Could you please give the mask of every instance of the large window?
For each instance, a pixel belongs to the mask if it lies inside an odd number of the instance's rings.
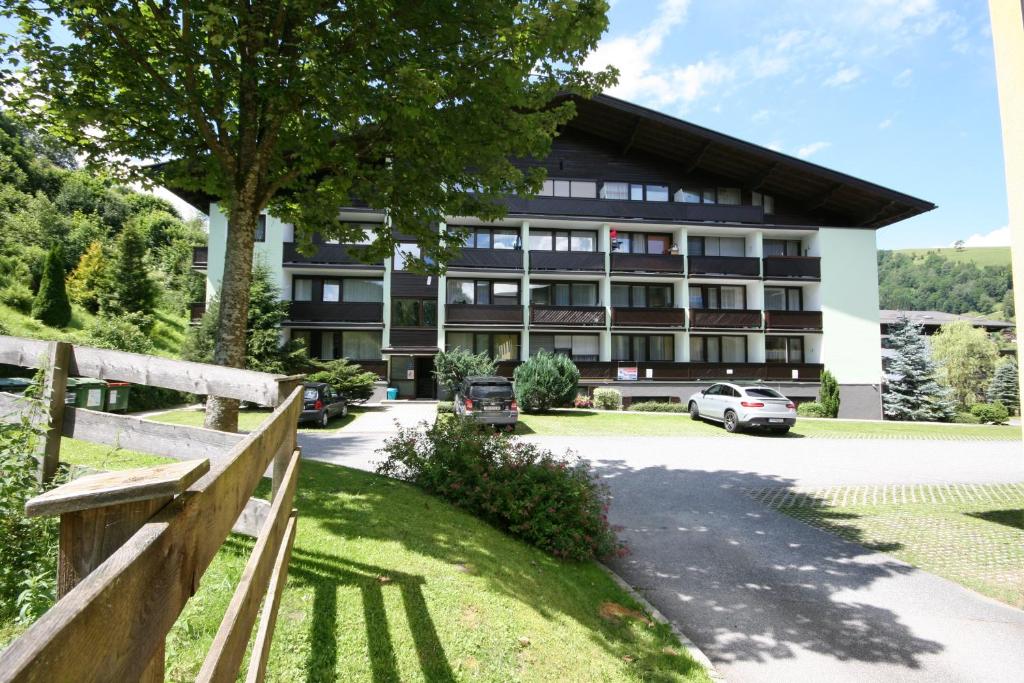
[[[665,202],[669,201],[669,189],[667,185],[659,184],[631,183],[619,181],[607,181],[602,184],[599,198],[617,200],[652,201]]]
[[[671,253],[672,240],[671,235],[666,234],[623,232],[619,232],[612,245],[613,252],[620,253],[649,254],[667,254]]]
[[[530,303],[537,305],[566,306],[597,306],[599,301],[598,292],[598,284],[593,282],[530,282]]]
[[[747,363],[747,341],[745,336],[716,336],[690,335],[690,362],[717,363]]]
[[[801,240],[770,239],[763,240],[763,248],[764,256],[801,256]]]
[[[516,305],[520,303],[518,281],[497,281],[449,278],[447,282],[447,303],[451,304],[500,305]]]
[[[804,363],[804,341],[802,337],[793,337],[767,336],[765,340],[766,344],[766,362],[771,363]]]
[[[764,293],[765,297],[765,310],[778,311],[799,311],[803,310],[802,289],[798,287],[765,287]]]
[[[697,309],[720,310],[746,310],[746,287],[742,285],[690,285],[689,290],[690,308]]]
[[[611,305],[615,307],[636,308],[673,308],[673,286],[668,284],[640,284],[612,283],[611,288]]]
[[[433,299],[392,299],[391,327],[437,327],[437,301]]]
[[[460,228],[468,232],[465,247],[470,248],[511,250],[521,248],[519,230],[508,228],[474,227],[476,228]],[[452,227],[453,230],[460,229]]]
[[[432,263],[431,259],[427,257],[423,257],[421,249],[417,243],[407,242],[402,242],[397,245],[394,253],[393,266],[394,270],[399,271],[403,271],[408,270],[411,260],[423,258],[428,265]]]
[[[764,194],[757,192],[752,192],[752,205],[757,206],[763,206],[764,214],[774,214],[774,198],[770,195]]]
[[[688,254],[692,256],[726,256],[733,257],[745,255],[745,239],[741,237],[717,237],[689,236],[688,241]]]
[[[378,279],[314,277],[297,276],[293,278],[292,297],[293,301],[302,302],[326,302],[330,303],[345,302],[366,302],[379,303],[383,301],[383,281]]]
[[[538,196],[568,197],[579,198],[597,198],[597,185],[596,181],[580,180],[556,179],[549,179],[544,181],[541,191]]]
[[[651,361],[674,361],[674,335],[629,335],[613,334],[611,338],[611,357],[613,361],[634,361],[638,362]]]
[[[355,361],[364,360],[381,360],[381,332],[377,330],[292,330],[292,340],[299,340],[304,343],[311,357],[323,360],[332,360],[344,357]]]
[[[447,351],[461,348],[472,353],[485,353],[497,361],[513,361],[519,359],[519,333],[448,332],[446,338]]]
[[[597,251],[597,231],[539,230],[530,230],[530,250],[543,251],[575,251],[592,252]]]
[[[576,361],[597,361],[599,357],[599,335],[574,335],[540,334],[531,333],[530,338],[530,356],[532,357],[542,350],[552,353],[563,354]]]

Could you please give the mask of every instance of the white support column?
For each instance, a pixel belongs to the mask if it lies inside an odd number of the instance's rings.
[[[384,271],[382,285],[383,313],[382,348],[388,348],[390,344],[391,312],[391,290],[392,258],[387,258],[384,262]]]
[[[446,334],[445,330],[446,308],[446,275],[440,275],[438,278],[437,303],[437,347],[443,351],[446,349]],[[439,231],[442,235],[446,233],[446,223],[440,222],[438,227]]]
[[[687,332],[674,332],[675,358],[677,362],[689,362],[689,337]]]
[[[600,280],[600,304],[605,308],[605,327],[599,335],[599,360],[603,362],[611,362],[611,283],[610,274],[611,252],[612,248],[610,234],[611,229],[609,224],[602,224],[599,237],[599,244],[604,256],[604,271]]]
[[[530,291],[529,236],[529,222],[523,221],[520,230],[520,237],[523,259],[523,271],[521,291],[523,322],[523,329],[520,346],[520,360],[525,361],[529,359],[530,339]]]

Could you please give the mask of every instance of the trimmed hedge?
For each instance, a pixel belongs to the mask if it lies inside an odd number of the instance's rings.
[[[806,402],[808,403],[803,403],[798,406],[797,412],[798,416],[824,418],[829,417],[827,408],[820,403],[814,402]]]
[[[630,411],[666,413],[684,413],[688,412],[686,405],[681,403],[646,401],[632,404],[626,409]]]
[[[620,410],[622,407],[622,393],[615,389],[602,387],[594,389],[593,394],[593,404],[595,408],[606,410]]]
[[[987,423],[1001,424],[1006,422],[1010,413],[1005,406],[998,402],[994,403],[977,403],[971,406],[970,413],[976,417],[982,422]]]
[[[437,405],[437,414],[454,414],[454,403],[451,401],[439,401]]]

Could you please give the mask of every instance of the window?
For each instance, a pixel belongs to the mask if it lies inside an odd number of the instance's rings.
[[[382,280],[367,279],[358,279],[352,278],[343,280],[343,289],[342,294],[344,302],[362,302],[379,303],[383,301],[383,284]]]
[[[766,239],[763,242],[764,256],[801,256],[801,244],[800,240]]]
[[[719,187],[717,190],[717,203],[724,205],[739,205],[741,202],[741,193],[739,188]]]
[[[627,183],[623,182],[606,182],[602,184],[600,195],[600,199],[625,200],[629,199],[629,187]]]
[[[307,302],[312,301],[312,295],[313,283],[311,278],[303,278],[295,277],[293,280],[293,301]]]
[[[381,333],[377,331],[363,331],[350,330],[335,334],[341,337],[342,354],[346,358],[357,360],[379,359],[381,355]]]
[[[649,254],[671,254],[672,239],[671,235],[666,234],[625,232],[617,233],[616,241],[613,245],[613,252],[620,253]]]
[[[765,287],[765,310],[780,311],[799,311],[803,310],[802,293],[802,289],[798,287]]]
[[[747,363],[747,348],[746,337],[740,336],[713,336],[691,335],[690,340],[690,362],[719,363]]]
[[[644,186],[640,184],[630,184],[630,200],[638,201],[642,201],[644,198]]]
[[[578,180],[554,179],[549,179],[544,181],[541,191],[539,192],[539,196],[567,197],[577,198],[597,198],[597,185],[596,181]]]
[[[461,279],[450,278],[447,282],[447,304],[473,304],[477,305],[506,304],[514,305],[519,304],[519,283],[515,281],[500,281]]]
[[[599,357],[599,335],[570,335],[530,334],[530,355],[533,356],[542,350],[552,353],[564,354],[577,361],[597,361]]]
[[[393,299],[392,304],[391,327],[435,327],[437,323],[437,302],[433,299]]]
[[[597,250],[597,231],[591,231],[535,230],[531,230],[529,238],[530,249],[537,251],[582,251],[593,252]]]
[[[623,335],[613,334],[611,342],[612,361],[674,361],[674,335]]]
[[[307,277],[293,277],[292,300],[306,302],[312,301],[333,303],[342,302],[366,302],[379,303],[383,301],[383,281],[375,279]]]
[[[543,231],[531,230],[529,237],[529,245],[531,250],[546,251],[552,250],[554,245],[553,234],[551,231]]]
[[[791,337],[767,336],[765,340],[766,344],[766,362],[771,363],[804,363],[804,346],[802,337]]]
[[[598,306],[598,284],[591,282],[577,282],[541,283],[533,282],[531,286],[531,304],[540,305],[563,306]]]
[[[597,238],[596,233],[588,231],[571,231],[570,248],[571,251],[582,251],[591,252],[596,251],[596,244]]]
[[[255,234],[254,238],[255,242],[265,242],[266,236],[266,230],[267,216],[264,214],[260,214],[257,221],[257,225],[255,229]]]
[[[741,237],[712,237],[690,236],[688,240],[688,254],[692,256],[726,256],[733,257],[745,255],[745,239]]]
[[[519,282],[495,282],[493,285],[493,300],[495,304],[502,305],[517,305],[520,303],[519,290]]]
[[[694,309],[723,310],[741,310],[746,309],[746,287],[742,285],[691,285],[689,291],[690,307]]]
[[[708,204],[716,204],[716,195],[714,189],[704,189],[702,195],[703,193],[703,203]]]
[[[638,284],[613,284],[611,286],[611,305],[615,307],[638,308],[671,308],[673,304],[673,285],[661,284],[642,285]]]
[[[469,248],[490,249],[503,249],[508,250],[520,248],[519,233],[516,229],[480,227],[472,228],[452,226],[452,230],[462,230],[467,232],[465,246]]]
[[[417,243],[403,242],[396,246],[393,263],[394,270],[399,271],[404,271],[408,269],[410,259],[420,259],[422,255],[420,247]],[[433,262],[428,258],[425,260],[428,265]]]
[[[352,360],[381,360],[381,332],[376,330],[345,330],[341,331],[325,330],[293,330],[291,334],[292,339],[301,341],[306,347],[311,357],[323,360],[332,360],[343,357]]]
[[[662,185],[646,185],[646,197],[647,201],[667,202],[669,199],[669,195],[668,186]]]
[[[701,192],[699,189],[683,187],[675,193],[674,200],[680,203],[701,203]]]
[[[339,302],[341,299],[341,281],[336,279],[323,279],[322,302]]]
[[[519,359],[519,335],[515,333],[485,333],[463,332],[448,332],[446,339],[446,348],[450,351],[456,348],[461,348],[473,353],[486,353],[493,359],[497,361],[513,361]]]
[[[752,192],[752,205],[757,206],[763,206],[764,212],[766,214],[774,214],[774,200],[772,196],[756,192]]]

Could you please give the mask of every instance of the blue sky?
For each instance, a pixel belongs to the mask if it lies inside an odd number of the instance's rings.
[[[1009,236],[996,85],[986,0],[624,0],[611,0],[610,26],[589,65],[615,64],[621,72],[620,82],[609,94],[937,203],[937,210],[878,231],[879,248],[948,246],[960,238],[976,246],[1009,244]]]

